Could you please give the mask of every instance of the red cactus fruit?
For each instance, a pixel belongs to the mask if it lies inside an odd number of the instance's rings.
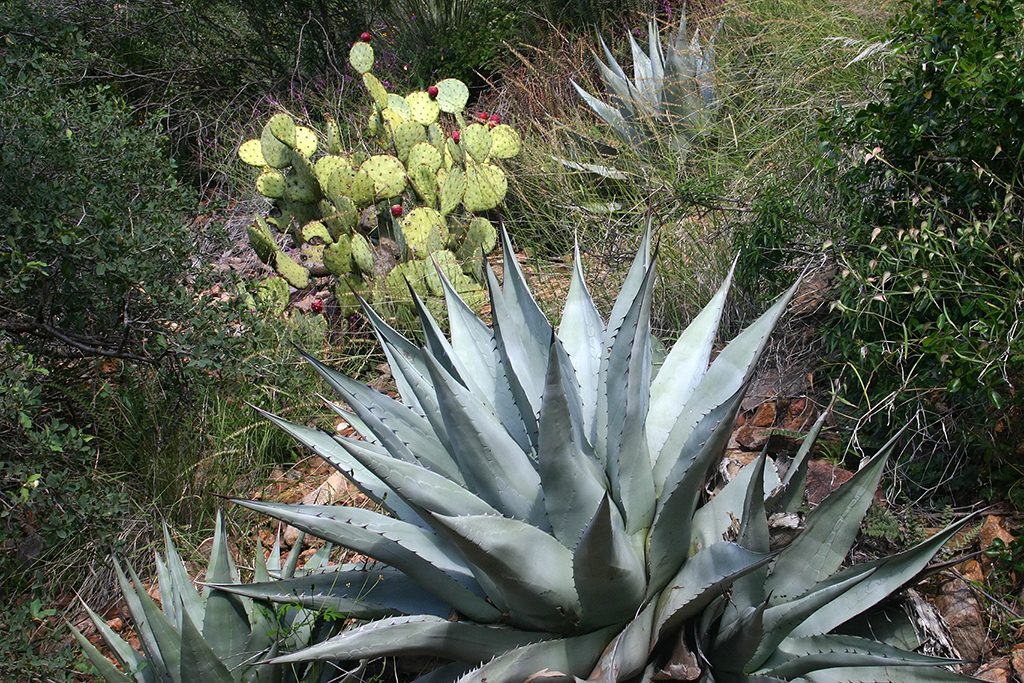
[[[403,206],[396,204],[391,207],[391,212],[394,217],[399,218],[403,213]]]
[[[489,121],[494,124],[496,125],[500,123],[500,116],[496,114],[494,114],[489,117]]]
[[[323,312],[324,308],[324,304],[322,300],[317,299],[312,301],[310,305],[311,309],[314,313],[319,314]]]
[[[434,86],[430,86],[427,91],[430,98],[432,99],[436,99],[439,93],[438,87]]]
[[[489,114],[486,112],[480,112],[477,114],[477,118],[482,121],[487,121],[489,118]]]
[[[451,137],[456,143],[459,143],[460,139],[461,136],[460,131],[457,130],[452,132]]]
[[[368,32],[363,32],[360,37],[360,41],[368,43],[370,42],[372,37],[370,33]]]

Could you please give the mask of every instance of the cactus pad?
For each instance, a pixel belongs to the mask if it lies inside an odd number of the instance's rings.
[[[442,214],[446,215],[452,213],[462,201],[466,190],[466,176],[459,167],[454,167],[450,170],[440,169],[437,174],[438,183],[441,189],[440,202]]]
[[[488,219],[481,217],[475,217],[470,222],[466,229],[463,245],[466,260],[484,253],[489,253],[495,248],[497,239],[497,232],[494,226]]]
[[[304,203],[317,203],[322,197],[321,188],[316,176],[312,163],[299,152],[290,149],[294,173],[285,178],[285,197],[295,202]]]
[[[320,221],[311,221],[303,226],[300,232],[301,242],[311,242],[314,238],[318,238],[323,242],[329,244],[333,242],[332,238],[327,227]]]
[[[363,169],[351,167],[341,167],[333,172],[328,180],[327,191],[328,195],[339,209],[343,208],[338,196],[348,197],[354,204],[357,209],[363,209],[374,202],[374,181]]]
[[[264,166],[268,165],[262,154],[261,147],[261,140],[257,139],[252,139],[243,143],[240,147],[238,153],[241,160],[247,164],[254,166]]]
[[[307,158],[313,157],[318,147],[316,132],[311,129],[297,125],[296,130],[296,143],[295,150],[299,152]]]
[[[367,285],[359,275],[351,273],[343,277],[339,277],[339,282],[333,289],[340,311],[341,315],[346,316],[358,313],[361,310],[357,295],[365,297],[369,292]]]
[[[463,163],[465,159],[465,154],[462,147],[452,139],[450,138],[446,141],[445,150],[445,166],[450,168],[456,163]]]
[[[257,178],[256,185],[257,191],[261,194],[267,197],[277,199],[285,197],[286,187],[286,181],[284,176],[278,171],[266,171]]]
[[[452,114],[461,112],[465,107],[469,97],[469,91],[465,84],[456,79],[449,78],[441,81],[436,84],[438,91],[438,95],[436,101],[441,111]]]
[[[441,156],[436,147],[429,142],[422,142],[415,145],[409,152],[407,163],[407,167],[411,169],[419,165],[426,166],[433,175],[440,169],[442,162]]]
[[[406,121],[393,130],[393,138],[398,158],[404,162],[408,159],[408,155],[413,146],[426,141],[426,131],[423,125],[414,121]]]
[[[355,205],[349,197],[342,195],[338,195],[333,203],[324,199],[320,205],[323,223],[328,227],[332,239],[336,241],[341,235],[349,235],[358,223],[358,212]]]
[[[461,140],[462,146],[475,161],[483,163],[487,158],[492,146],[492,139],[491,134],[486,126],[479,124],[471,124],[462,131]]]
[[[257,223],[249,225],[247,230],[248,236],[253,248],[261,262],[269,265],[273,263],[273,258],[277,249],[277,245],[271,232],[267,224],[261,217],[257,216]]]
[[[404,166],[398,158],[388,155],[375,155],[362,164],[361,169],[367,173],[373,181],[377,199],[391,198],[399,196],[405,188],[406,183]]]
[[[439,125],[435,121],[427,126],[427,140],[436,148],[440,150],[444,147],[445,136],[444,132]]]
[[[466,209],[472,213],[493,209],[503,200],[507,190],[507,180],[502,170],[491,164],[468,164],[466,171],[466,179],[467,183],[463,202]]]
[[[322,188],[326,188],[332,173],[339,168],[351,165],[351,161],[343,156],[335,155],[325,155],[316,161],[314,168],[316,176]]]
[[[412,120],[412,110],[405,99],[397,94],[389,93],[387,99],[387,108],[399,115],[403,121],[408,121]]]
[[[389,108],[382,110],[381,115],[383,122],[384,134],[390,136],[391,132],[397,129],[397,128],[406,121],[400,114]]]
[[[286,253],[278,249],[274,256],[274,268],[290,285],[298,289],[302,289],[308,286],[309,282],[309,272]]]
[[[445,248],[449,240],[449,234],[444,216],[436,210],[428,207],[418,207],[404,216],[400,222],[407,252],[410,258],[426,258],[430,253]]]
[[[410,109],[410,118],[425,126],[427,126],[437,121],[440,109],[438,103],[434,100],[424,91],[417,91],[407,95],[405,99]]]
[[[490,130],[493,143],[491,149],[492,156],[502,159],[514,157],[519,153],[521,146],[521,141],[518,133],[512,126],[501,124]]]
[[[375,59],[373,49],[368,43],[360,41],[353,44],[349,54],[349,62],[356,71],[364,75],[372,69]]]
[[[368,240],[362,235],[358,233],[353,233],[350,244],[352,258],[359,270],[367,274],[373,274],[374,270],[374,258],[372,246]]]
[[[296,148],[296,126],[293,119],[287,114],[280,113],[273,116],[268,122],[267,126],[276,139],[290,148]]]
[[[276,168],[285,168],[291,164],[291,149],[275,137],[270,128],[269,123],[264,128],[260,139],[261,145],[261,153],[267,165]]]
[[[426,165],[420,164],[414,166],[410,164],[408,170],[408,176],[410,183],[421,200],[429,207],[436,208],[438,201],[438,187],[435,173]]]
[[[275,201],[275,207],[281,211],[280,217],[268,218],[267,222],[273,224],[281,231],[291,231],[293,226],[301,226],[318,218],[318,204],[292,201],[287,198]]]
[[[363,73],[362,78],[364,84],[377,106],[381,109],[387,108],[388,104],[388,94],[382,83],[371,73]]]
[[[323,256],[323,264],[331,274],[337,277],[341,277],[353,271],[354,267],[352,256],[351,242],[347,239],[342,239],[328,246],[324,251]]]
[[[340,137],[340,130],[337,124],[330,115],[325,115],[326,125],[326,136],[328,144],[328,153],[331,155],[340,155],[343,149]]]

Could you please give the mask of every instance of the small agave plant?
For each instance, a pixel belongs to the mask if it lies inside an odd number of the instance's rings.
[[[752,372],[793,290],[709,361],[729,285],[728,281],[662,359],[649,327],[655,262],[647,233],[606,324],[602,322],[577,263],[560,325],[555,330],[532,297],[505,235],[504,285],[487,269],[493,328],[482,322],[445,282],[451,334],[444,336],[426,307],[416,300],[424,331],[422,346],[402,336],[366,308],[390,362],[401,402],[308,358],[349,408],[331,404],[366,440],[329,434],[269,416],[274,422],[344,472],[380,509],[234,501],[372,559],[365,564],[281,580],[216,586],[252,599],[331,609],[360,621],[340,634],[270,662],[353,661],[385,656],[428,655],[442,662],[422,680],[511,683],[542,679],[612,681],[667,679],[711,681],[928,682],[966,680],[940,666],[952,663],[873,639],[885,629],[864,616],[916,576],[965,521],[896,556],[841,569],[881,476],[889,447],[807,516],[804,531],[780,552],[770,546],[768,514],[796,509],[802,499],[807,457],[821,420],[795,459],[781,474],[764,454],[711,500],[702,504],[709,473],[722,456]]]
[[[679,28],[673,40],[663,48],[655,19],[649,20],[648,31],[649,55],[645,53],[630,34],[634,77],[631,83],[604,41],[600,38],[607,65],[594,55],[611,101],[607,103],[594,96],[573,81],[575,89],[596,114],[612,127],[618,137],[634,148],[646,149],[652,139],[662,139],[661,131],[667,131],[669,141],[679,150],[686,150],[697,136],[707,128],[718,106],[715,84],[714,32],[702,46],[698,29],[688,39],[686,16],[684,7]]]
[[[69,625],[80,647],[106,683],[317,683],[335,678],[335,669],[317,663],[280,665],[265,663],[266,658],[305,647],[337,633],[337,624],[323,618],[324,612],[299,608],[270,609],[245,597],[214,588],[197,591],[165,527],[165,559],[155,552],[160,605],[147,593],[139,577],[129,564],[127,576],[118,561],[114,561],[121,589],[143,650],[139,652],[112,630],[103,618],[84,604],[87,615],[120,667],[113,665],[81,632]],[[338,569],[329,564],[330,544],[324,546],[298,568],[300,542],[282,563],[280,543],[276,543],[268,560],[258,551],[254,571],[257,582],[289,579],[299,575]],[[229,552],[223,519],[219,513],[205,580],[222,584],[239,583],[238,572]]]

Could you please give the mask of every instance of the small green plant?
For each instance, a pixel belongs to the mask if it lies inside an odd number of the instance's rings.
[[[292,505],[239,499],[234,502],[371,557],[379,563],[333,575],[328,584],[303,580],[217,587],[254,599],[325,604],[365,622],[304,650],[270,660],[283,663],[426,654],[448,661],[430,674],[435,681],[514,683],[552,675],[619,682],[641,675],[695,680],[954,681],[967,680],[938,667],[950,661],[917,654],[872,639],[858,619],[915,576],[965,522],[955,524],[897,556],[840,570],[871,502],[895,439],[806,518],[806,530],[781,552],[771,552],[767,513],[794,509],[801,504],[808,455],[825,418],[819,419],[784,476],[763,455],[702,507],[706,478],[724,452],[751,374],[795,287],[708,363],[729,287],[727,281],[655,370],[649,315],[655,275],[648,230],[605,326],[589,294],[578,261],[558,331],[538,308],[514,259],[507,259],[503,286],[488,269],[494,328],[487,327],[446,283],[452,339],[444,338],[426,306],[418,305],[426,341],[422,348],[401,336],[366,307],[392,365],[402,403],[308,357],[349,408],[331,406],[367,439],[340,437],[267,416],[344,473],[384,512],[341,506]]]
[[[304,647],[336,632],[340,622],[327,613],[298,607],[267,609],[246,598],[207,586],[198,592],[165,526],[164,530],[165,558],[155,553],[160,604],[156,603],[130,565],[126,574],[115,559],[120,588],[138,633],[143,652],[138,652],[112,630],[101,616],[85,606],[89,619],[117,661],[116,667],[76,628],[68,624],[83,651],[107,683],[160,680],[184,683],[226,683],[270,681],[289,683],[318,683],[322,678],[322,666],[278,666],[262,661],[283,651]],[[337,571],[329,562],[330,544],[323,546],[298,569],[301,538],[282,565],[280,545],[275,545],[267,562],[261,548],[256,551],[254,570],[257,581],[286,580],[319,572]],[[219,512],[205,582],[223,584],[239,581],[238,572],[229,553],[226,528]]]
[[[521,147],[518,132],[483,112],[470,124],[463,115],[470,92],[460,80],[444,79],[424,91],[415,91],[403,97],[388,92],[372,72],[375,52],[366,40],[354,44],[349,57],[371,96],[374,108],[367,122],[371,138],[383,148],[371,156],[362,151],[343,155],[337,125],[327,119],[327,154],[312,159],[319,145],[316,134],[282,113],[270,118],[260,138],[245,142],[238,152],[244,162],[264,169],[256,182],[257,191],[274,201],[274,214],[250,227],[249,235],[257,255],[293,287],[305,288],[313,277],[332,275],[339,281],[334,292],[345,309],[357,309],[356,295],[371,296],[375,301],[411,304],[409,285],[439,314],[443,292],[431,262],[436,262],[459,293],[477,309],[484,304],[484,293],[474,278],[482,277],[482,259],[496,244],[496,230],[489,220],[479,214],[496,208],[504,199],[508,179],[495,161],[515,156]],[[280,248],[279,237],[288,244]]]

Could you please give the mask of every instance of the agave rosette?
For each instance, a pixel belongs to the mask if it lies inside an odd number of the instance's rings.
[[[649,55],[645,53],[630,33],[629,37],[633,62],[633,81],[628,78],[602,37],[600,41],[607,65],[595,53],[594,58],[606,87],[610,102],[606,103],[588,92],[574,81],[570,81],[580,96],[596,114],[609,124],[620,138],[631,145],[644,148],[652,138],[652,127],[663,128],[671,132],[671,141],[677,148],[686,149],[691,141],[707,127],[718,105],[715,83],[715,66],[714,43],[716,30],[702,45],[699,28],[688,39],[685,9],[674,38],[663,48],[655,19],[649,20],[648,31]]]
[[[486,326],[445,283],[451,332],[447,338],[422,304],[423,346],[411,342],[365,308],[390,362],[401,402],[308,358],[349,408],[330,403],[365,439],[337,436],[268,416],[348,476],[381,510],[239,500],[235,501],[377,561],[281,581],[222,587],[253,598],[329,608],[363,622],[330,639],[272,661],[349,660],[423,653],[452,662],[431,673],[431,681],[521,682],[535,677],[619,681],[657,674],[689,680],[924,681],[961,680],[937,665],[950,663],[857,635],[858,617],[918,575],[959,524],[892,558],[839,570],[878,485],[888,448],[807,516],[805,532],[779,553],[770,551],[767,513],[795,509],[801,501],[808,453],[821,420],[783,476],[764,455],[702,506],[706,478],[726,447],[743,394],[770,334],[792,298],[793,288],[709,362],[729,284],[725,284],[666,354],[649,332],[654,266],[647,233],[605,325],[588,293],[578,260],[558,331],[539,309],[514,258],[506,258],[503,287],[488,268],[493,327]]]

